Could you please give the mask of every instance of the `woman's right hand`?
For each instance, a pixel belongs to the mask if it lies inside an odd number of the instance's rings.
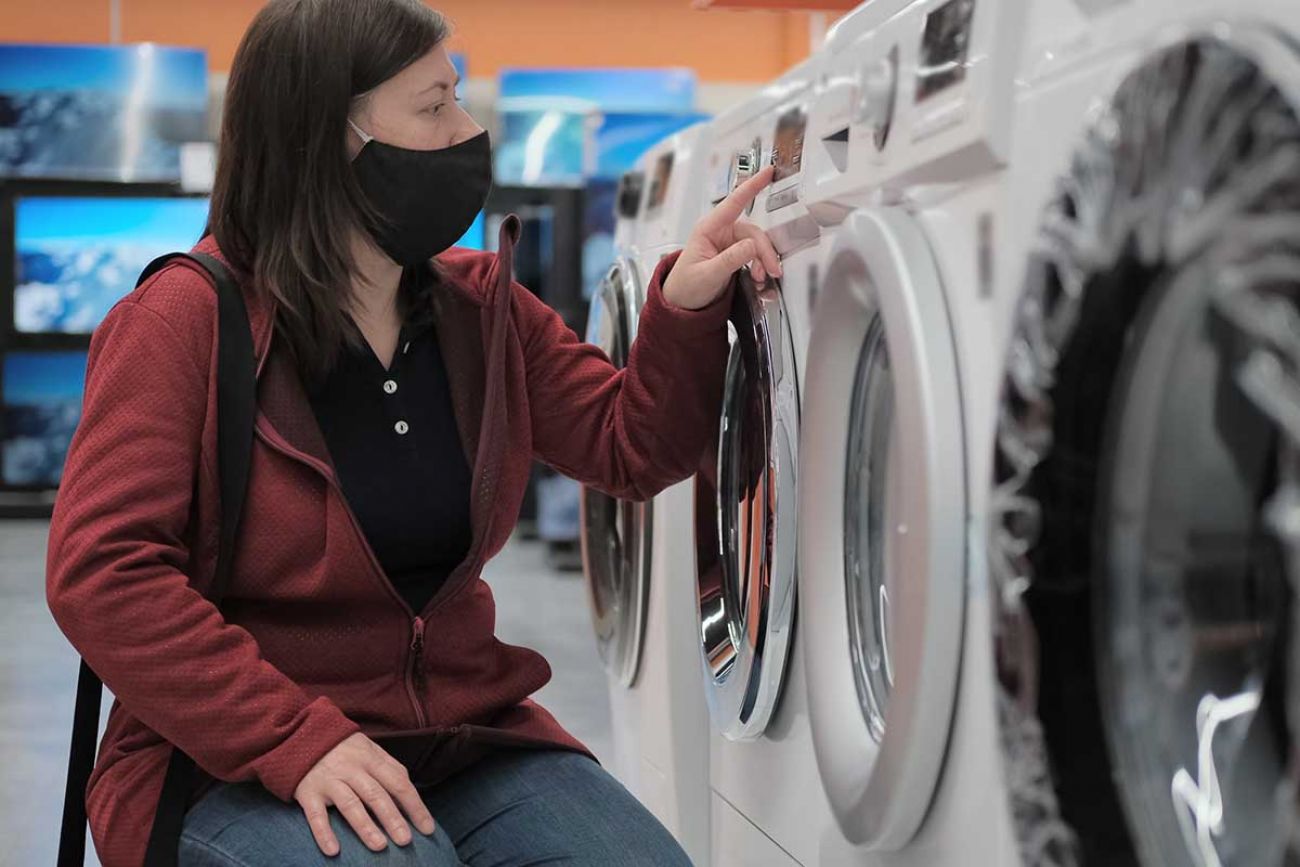
[[[328,806],[334,806],[347,821],[367,847],[374,852],[386,848],[388,840],[373,819],[378,819],[390,838],[401,847],[411,843],[410,828],[397,807],[398,803],[420,832],[429,835],[435,831],[434,820],[402,765],[366,736],[357,732],[341,742],[323,757],[303,778],[295,790],[294,797],[302,808],[320,849],[327,856],[337,855],[341,848],[328,820]]]

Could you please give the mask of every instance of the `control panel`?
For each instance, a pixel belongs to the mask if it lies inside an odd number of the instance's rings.
[[[768,164],[774,167],[772,182],[747,209],[748,217],[765,230],[782,256],[806,246],[820,236],[820,228],[801,204],[802,178],[805,162],[809,108],[814,95],[812,75],[808,74],[802,87],[785,87],[776,98],[751,106],[747,118],[738,117],[732,125],[720,123],[709,161],[708,200],[713,206]]]
[[[873,4],[866,4],[855,23],[855,38],[840,37],[829,54],[807,122],[802,190],[807,206],[821,225],[834,225],[853,209],[880,200],[896,200],[908,187],[958,182],[1004,167],[1008,157],[1016,86],[1029,0],[920,0],[900,10],[882,3],[878,20],[870,20]]]

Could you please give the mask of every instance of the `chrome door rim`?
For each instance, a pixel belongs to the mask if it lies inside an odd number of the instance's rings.
[[[606,670],[619,686],[629,688],[635,684],[642,655],[650,578],[652,511],[649,504],[620,501],[592,488],[584,487],[580,499],[580,537],[588,602],[599,655]],[[643,297],[635,263],[619,258],[610,269],[590,303],[587,340],[606,351],[617,368],[626,365],[636,330],[636,322]]]
[[[857,211],[846,220],[833,243],[813,324],[806,381],[803,461],[800,474],[799,617],[804,641],[810,720],[821,778],[841,830],[851,842],[893,851],[909,843],[922,823],[938,784],[955,702],[963,626],[966,562],[965,458],[959,382],[954,338],[939,273],[926,238],[911,217],[897,211]],[[893,689],[884,710],[884,733],[873,733],[855,687],[845,549],[851,406],[859,352],[876,323],[883,323],[894,384],[894,433],[900,496],[893,552],[896,573],[908,576],[891,608]]]
[[[712,463],[697,474],[695,504],[697,535],[697,597],[705,691],[713,726],[725,737],[736,741],[757,738],[766,729],[780,698],[791,641],[795,602],[796,485],[799,413],[793,338],[778,286],[773,281],[759,286],[743,274],[734,295],[729,335],[731,342],[717,446]],[[743,503],[728,498],[728,487],[743,487],[748,494]],[[757,452],[739,449],[746,435]],[[750,426],[742,424],[742,414],[748,414]]]

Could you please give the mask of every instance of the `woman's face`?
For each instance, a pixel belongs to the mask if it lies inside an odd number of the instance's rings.
[[[444,46],[439,44],[421,58],[378,86],[355,104],[351,118],[355,124],[380,142],[414,150],[436,150],[458,144],[484,131],[456,101],[457,74]],[[364,142],[349,126],[348,131],[349,156],[354,159]]]

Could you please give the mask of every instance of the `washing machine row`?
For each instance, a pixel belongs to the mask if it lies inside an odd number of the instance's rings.
[[[1288,689],[1300,548],[1300,8],[1281,0],[1244,0],[1229,10],[1209,0],[872,0],[841,20],[820,51],[745,103],[646,156],[640,174],[664,177],[671,221],[648,188],[629,213],[625,261],[611,271],[611,287],[684,240],[695,219],[762,164],[775,163],[777,176],[748,214],[778,246],[786,276],[760,286],[739,274],[717,443],[694,478],[643,507],[605,502],[586,542],[598,636],[611,672],[619,772],[704,865],[1242,865],[1300,863],[1295,816],[1300,689]],[[619,361],[634,332],[635,291],[611,290],[626,324],[595,333]]]
[[[709,831],[708,718],[699,689],[699,664],[694,637],[697,631],[692,600],[693,556],[685,542],[691,537],[691,483],[686,481],[663,492],[650,503],[630,503],[584,487],[581,498],[582,550],[597,648],[608,675],[615,752],[611,769],[674,834],[695,863],[706,863]],[[697,193],[703,181],[701,152],[708,129],[698,125],[671,136],[652,149],[621,179],[617,197],[616,259],[591,303],[587,340],[602,347],[618,367],[628,359],[646,286],[660,259],[680,247],[705,208]]]

